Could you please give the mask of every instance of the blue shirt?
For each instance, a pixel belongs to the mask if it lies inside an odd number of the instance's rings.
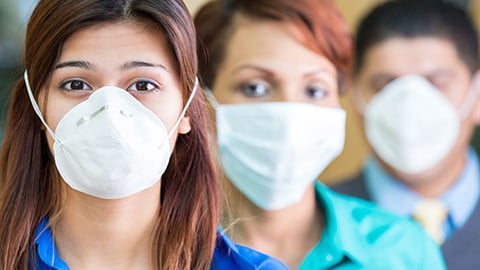
[[[411,220],[397,215],[382,209],[369,202],[356,198],[337,194],[317,181],[316,187],[317,200],[324,211],[325,219],[325,227],[320,241],[307,255],[300,266],[300,270],[339,269],[346,270],[370,269],[375,270],[441,270],[446,269],[439,247],[425,234],[422,228]]]
[[[443,194],[439,198],[447,208],[448,213],[448,217],[443,227],[447,238],[453,234],[456,230],[460,230],[467,221],[472,213],[474,209],[480,194],[479,173],[479,162],[478,157],[473,149],[469,149],[466,159],[466,165],[457,181]],[[368,160],[364,170],[367,191],[371,196],[373,201],[388,210],[406,216],[411,216],[417,204],[424,199],[421,195],[415,192],[398,180],[392,176],[382,168],[375,158],[373,157]]]
[[[211,269],[219,269],[238,270],[243,269],[250,270],[261,269],[284,270],[288,268],[279,261],[268,256],[248,248],[235,244],[224,234],[218,231],[216,247],[214,253]],[[35,264],[38,270],[69,270],[68,265],[60,258],[54,243],[52,233],[48,225],[48,219],[44,218],[37,228],[35,236],[35,242],[37,252],[35,260]]]

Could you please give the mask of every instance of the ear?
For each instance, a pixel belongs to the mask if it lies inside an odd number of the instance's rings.
[[[190,118],[186,116],[184,117],[183,117],[179,124],[178,131],[179,134],[186,134],[190,132],[191,128],[190,122]]]
[[[476,92],[475,99],[476,97],[476,101],[473,108],[472,112],[473,116],[473,120],[476,125],[480,125],[480,71],[478,71],[473,75],[472,80],[472,88],[471,90]]]

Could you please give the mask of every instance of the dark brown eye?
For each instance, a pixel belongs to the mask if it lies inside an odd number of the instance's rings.
[[[158,88],[154,83],[147,81],[138,81],[129,86],[127,90],[132,91],[143,92],[147,92],[152,91],[158,89]]]
[[[61,88],[68,91],[89,90],[91,90],[91,87],[87,84],[84,82],[80,80],[70,80],[68,81],[67,81],[61,85]]]
[[[149,90],[148,85],[148,83],[146,82],[140,82],[136,83],[137,92],[138,91],[144,91]]]
[[[82,90],[84,87],[84,83],[80,81],[72,81],[70,85],[72,90]]]

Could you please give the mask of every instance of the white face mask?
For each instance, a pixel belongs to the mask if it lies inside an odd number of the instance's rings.
[[[58,124],[54,133],[46,123],[30,89],[27,72],[25,72],[24,77],[30,100],[35,111],[54,140],[54,153],[56,166],[64,181],[73,189],[92,196],[105,199],[115,199],[124,198],[149,188],[159,181],[167,167],[171,152],[169,144],[169,140],[176,130],[188,107],[197,89],[197,82],[185,107],[169,135],[163,122],[151,111],[133,97],[125,90],[111,86],[103,87],[93,92],[87,100],[75,106],[62,117]]]
[[[461,122],[471,111],[476,99],[476,92],[471,90],[459,112],[441,92],[423,77],[416,75],[407,75],[394,80],[384,87],[379,94],[375,95],[366,107],[365,113],[366,137],[379,157],[385,162],[397,170],[406,173],[413,174],[422,172],[432,167],[443,159],[448,154],[455,144],[459,135]]]
[[[338,108],[329,108],[300,103],[278,102],[226,105],[218,105],[216,110],[218,141],[223,168],[230,181],[248,198],[257,206],[266,210],[276,210],[284,208],[300,201],[307,189],[330,162],[341,153],[344,144],[345,112]]]

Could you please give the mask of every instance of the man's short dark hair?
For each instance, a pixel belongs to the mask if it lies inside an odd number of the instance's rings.
[[[438,0],[399,0],[395,1],[389,1],[374,8],[360,23],[357,29],[356,34],[355,52],[356,58],[354,69],[356,74],[362,67],[364,61],[365,55],[370,48],[388,39],[396,37],[410,38],[423,37],[430,37],[443,38],[451,42],[454,46],[461,60],[465,63],[472,73],[476,71],[479,65],[478,36],[474,23],[465,11],[450,3]]]

